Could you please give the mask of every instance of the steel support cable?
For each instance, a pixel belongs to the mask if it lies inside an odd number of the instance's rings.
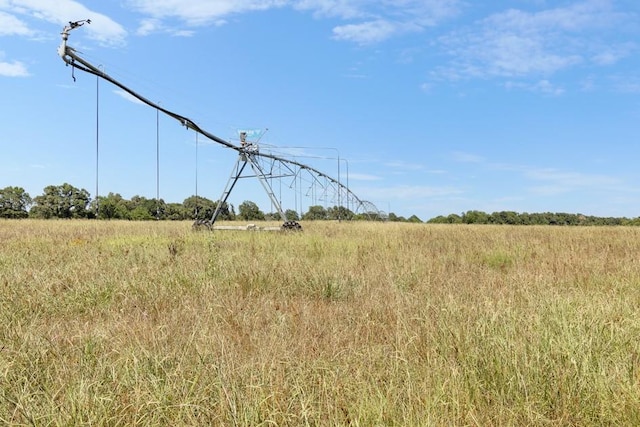
[[[125,91],[147,105],[177,120],[186,127],[191,129],[220,144],[237,151],[241,151],[241,149],[233,144],[217,136],[212,134],[201,128],[190,119],[169,110],[148,99],[97,68],[77,55],[73,49],[67,47],[66,55],[71,59],[63,58],[67,64],[82,71],[95,75],[111,83]]]
[[[201,128],[194,122],[190,119],[167,109],[150,100],[136,92],[82,58],[76,54],[76,50],[66,44],[69,31],[77,27],[79,25],[72,25],[63,29],[63,42],[59,49],[59,54],[66,64],[85,72],[99,77],[118,87],[145,104],[157,110],[178,121],[184,126],[201,134],[207,138],[224,146],[240,153],[246,152],[244,148],[240,147]],[[312,167],[294,160],[287,159],[267,153],[257,151],[252,154],[262,157],[267,158],[287,164],[296,166],[302,170],[306,170],[312,172],[318,176],[313,178],[319,182],[318,177],[323,177],[336,185],[339,191],[343,190],[347,195],[352,197],[361,207],[365,203],[349,189],[337,180]]]
[[[80,70],[97,76],[111,83],[125,91],[147,105],[162,112],[178,121],[187,128],[190,128],[213,141],[240,152],[243,149],[201,128],[190,119],[186,117],[173,112],[165,108],[146,98],[94,66],[77,55],[73,50],[69,51],[72,48],[67,48],[67,55],[72,59],[64,61],[71,66]],[[294,165],[300,168],[311,171],[321,177],[325,177],[334,184],[337,185],[353,197],[356,201],[361,202],[359,198],[335,179],[308,165],[292,160],[283,158],[269,153],[258,152],[254,154],[259,156]]]

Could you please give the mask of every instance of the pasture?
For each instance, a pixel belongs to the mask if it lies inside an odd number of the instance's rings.
[[[531,227],[364,223],[303,222],[304,233],[282,233],[230,231],[192,232],[190,222],[0,221],[0,425],[82,425],[141,426],[145,425],[300,426],[580,425],[640,425],[640,227]]]

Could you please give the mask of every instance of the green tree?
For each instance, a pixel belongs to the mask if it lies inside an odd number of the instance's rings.
[[[276,212],[271,212],[265,213],[265,219],[268,221],[278,221],[282,220],[282,217],[281,217],[279,212],[275,211]]]
[[[462,217],[456,214],[451,214],[447,216],[447,223],[452,224],[458,224],[462,223]]]
[[[98,197],[98,219],[129,219],[130,217],[128,206],[129,201],[125,200],[119,193],[115,193],[110,192],[106,197],[102,196]]]
[[[169,220],[184,220],[193,219],[189,211],[185,208],[183,204],[179,203],[167,203],[165,213],[165,218]]]
[[[299,221],[299,215],[297,211],[291,209],[287,209],[286,211],[285,209],[285,216],[288,221]]]
[[[192,195],[183,201],[183,205],[189,214],[190,219],[208,220],[212,218],[218,202],[215,202],[205,197]],[[228,204],[225,202],[222,207],[217,219],[226,220],[235,220],[235,215],[233,205]]]
[[[409,217],[407,221],[411,223],[422,223],[422,220],[418,217],[415,215],[413,215]]]
[[[640,226],[640,217],[635,217],[637,218],[629,219],[627,224],[625,225],[636,226]]]
[[[193,195],[183,200],[183,205],[185,209],[189,214],[189,218],[202,220],[211,218],[215,210],[215,203],[211,200],[205,197]]]
[[[142,217],[147,218],[147,215],[142,215],[142,209],[146,210],[146,211],[151,218],[155,218],[160,219],[164,218],[164,213],[166,206],[164,200],[160,199],[158,200],[154,198],[152,199],[148,199],[144,196],[134,195],[131,200],[127,203],[129,211],[132,212],[137,209],[138,209],[136,216],[139,218]]]
[[[446,217],[442,215],[438,215],[438,216],[432,218],[427,221],[428,223],[433,224],[446,224],[447,222],[447,217]]]
[[[265,220],[265,215],[259,208],[255,202],[249,201],[245,201],[239,205],[239,211],[238,218],[245,220]]]
[[[89,205],[90,199],[88,191],[84,189],[79,189],[67,183],[57,186],[51,185],[44,188],[43,194],[34,198],[33,200],[35,204],[31,211],[33,216],[43,218],[86,218],[88,214],[87,206]]]
[[[473,211],[468,211],[462,215],[462,222],[468,224],[487,224],[489,221],[489,215],[483,211],[471,210]]]
[[[334,206],[327,209],[327,219],[336,220],[352,220],[355,214],[344,206]]]
[[[399,216],[392,212],[391,211],[388,215],[388,221],[393,222],[407,222],[408,220],[402,216]]]
[[[236,216],[233,205],[224,202],[216,219],[217,220],[235,220]],[[219,202],[217,201],[213,203],[214,212]],[[209,216],[210,219],[214,213],[212,211],[212,215]]]
[[[152,220],[156,218],[157,217],[153,216],[145,206],[140,205],[133,209],[130,213],[130,219],[140,221]]]
[[[502,211],[498,212],[495,212],[491,214],[489,218],[489,222],[495,224],[502,224],[513,225],[520,224],[520,219],[517,213],[512,211]]]
[[[23,188],[10,186],[0,190],[0,217],[5,218],[24,218],[28,217],[28,207],[32,204],[32,200],[28,193]]]
[[[327,219],[327,211],[323,206],[319,205],[315,205],[309,207],[308,211],[304,215],[303,213],[302,219],[307,220],[323,220]]]

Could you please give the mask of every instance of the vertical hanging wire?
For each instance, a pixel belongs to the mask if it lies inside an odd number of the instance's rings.
[[[294,196],[294,210],[298,211],[298,202],[297,183],[297,175],[294,175],[293,180],[294,192],[293,190]],[[288,187],[291,188],[291,187],[292,186]]]
[[[96,183],[96,193],[95,197],[96,205],[96,219],[99,219],[99,83],[100,77],[96,74],[96,133],[95,137],[96,141],[96,165],[95,163],[96,171],[96,177],[95,175]],[[99,69],[103,66],[99,65],[98,67]]]
[[[282,162],[279,161],[278,164],[278,171],[279,181],[278,179],[279,187],[279,201],[281,208],[282,206],[282,180],[283,182],[282,173]],[[286,212],[285,215],[286,217]]]
[[[303,212],[302,214],[303,207],[302,188],[302,170],[299,175],[299,179],[300,183],[299,185],[300,197],[300,215],[302,218]]]
[[[271,167],[269,179],[269,185],[272,189],[273,187],[273,161],[271,164]],[[271,208],[270,213],[274,213],[276,211],[275,206],[273,200],[273,198],[270,198],[271,202]]]
[[[342,198],[341,200],[341,189],[340,178],[341,180],[340,173],[340,156],[338,152],[337,164],[338,162],[338,198],[338,207],[337,218],[339,223],[341,220]]]
[[[198,218],[198,207],[199,209],[198,200],[198,147],[199,143],[198,138],[198,132],[195,132],[195,167],[195,219],[197,222]]]
[[[159,166],[160,162],[159,157],[159,110],[160,109],[156,108],[156,220],[160,220],[160,209],[159,188]],[[157,105],[160,105],[159,101]]]

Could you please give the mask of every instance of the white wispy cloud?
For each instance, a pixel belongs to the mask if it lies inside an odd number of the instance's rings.
[[[139,36],[146,36],[151,34],[160,33],[168,34],[177,37],[191,37],[195,34],[195,30],[183,28],[179,26],[167,26],[162,20],[155,18],[147,18],[142,20],[141,20],[135,34]]]
[[[607,194],[637,192],[622,178],[614,175],[571,170],[540,166],[488,162],[484,164],[488,170],[499,171],[509,174],[510,178],[505,180],[509,182],[514,181],[524,180],[523,187],[527,194],[534,196],[550,197],[579,192],[588,192],[593,194],[599,192]]]
[[[578,192],[602,192],[608,194],[619,192],[627,193],[634,190],[623,178],[609,174],[603,174],[524,164],[498,163],[470,153],[456,152],[453,157],[458,161],[465,163],[476,163],[484,170],[504,173],[504,182],[523,182],[523,188],[527,195],[549,197]]]
[[[141,101],[127,92],[123,90],[119,89],[112,91],[116,94],[126,100],[136,104],[142,105],[146,105]]]
[[[451,153],[452,157],[453,157],[454,161],[462,163],[483,163],[487,160],[483,157],[472,153],[458,151]]]
[[[393,161],[391,162],[386,162],[385,165],[391,168],[404,170],[407,171],[412,171],[423,170],[424,168],[424,164],[406,162],[404,161]]]
[[[272,9],[285,6],[288,2],[285,0],[221,0],[217,1],[197,0],[186,1],[176,0],[129,0],[129,4],[137,10],[150,16],[156,19],[177,18],[189,25],[198,26],[224,21],[226,17],[235,14]]]
[[[141,21],[136,33],[139,35],[143,36],[163,30],[164,30],[164,26],[159,19],[152,18],[148,18]]]
[[[425,174],[432,175],[441,175],[449,173],[445,170],[441,169],[431,169],[427,168],[424,164],[407,162],[401,161],[394,161],[392,162],[385,162],[384,165],[389,168],[391,173],[395,175],[401,175],[409,173],[421,172],[421,175]]]
[[[376,3],[363,0],[205,0],[126,0],[124,5],[144,15],[135,33],[143,36],[158,32],[169,33],[174,35],[189,36],[193,34],[192,28],[207,25],[221,25],[228,22],[229,17],[240,14],[287,7],[298,11],[311,13],[316,18],[340,19],[347,22],[333,27],[333,39],[361,44],[377,43],[400,34],[420,31],[424,28],[434,26],[459,13],[461,0],[384,0]],[[76,0],[6,0],[0,2],[0,27],[0,35],[7,33],[25,35],[32,32],[28,23],[17,17],[21,16],[38,19],[63,25],[70,19],[90,19],[96,24],[87,28],[88,36],[104,44],[117,45],[123,43],[127,35],[123,27],[105,15],[95,12]]]
[[[86,33],[88,37],[105,45],[119,45],[123,44],[127,34],[122,26],[107,16],[89,9],[81,3],[73,0],[10,0],[0,1],[0,25],[6,28],[0,31],[0,35],[8,31],[12,34],[33,36],[37,35],[37,31],[31,29],[28,22],[34,19],[59,25],[61,29],[69,20],[90,19],[93,24],[87,25]]]
[[[349,180],[356,181],[377,181],[383,179],[380,177],[375,175],[359,173],[351,173],[348,175],[349,179]]]
[[[4,60],[5,53],[0,50],[0,76],[9,77],[26,77],[30,75],[25,64],[19,61],[11,61],[11,62]]]
[[[618,25],[634,20],[633,15],[616,12],[611,0],[587,0],[573,3],[572,5],[533,12],[513,9],[494,14],[477,22],[471,26],[440,37],[439,43],[452,57],[452,63],[436,72],[437,76],[457,79],[468,77],[503,77],[548,76],[565,69],[581,64],[594,65],[611,64],[631,54],[633,47],[628,41],[620,42],[615,36]]]
[[[0,62],[0,76],[11,77],[25,77],[29,76],[29,72],[24,64],[18,61],[8,62]]]
[[[16,35],[21,36],[28,36],[32,34],[32,31],[28,28],[27,24],[13,15],[0,11],[0,36]]]
[[[367,44],[376,43],[387,39],[397,31],[397,27],[395,24],[385,20],[378,19],[378,20],[354,24],[349,24],[335,27],[333,30],[334,39],[339,40],[344,40],[354,42],[360,44]]]
[[[409,33],[417,33],[428,27],[432,27],[458,14],[460,10],[460,2],[456,0],[398,0],[394,1],[385,1],[374,3],[354,2],[348,10],[352,13],[343,15],[344,19],[355,18],[360,18],[357,22],[336,26],[333,30],[334,39],[348,41],[363,45],[377,43],[398,35]],[[359,3],[360,8],[353,6]]]
[[[601,190],[615,190],[621,188],[622,183],[619,178],[607,175],[599,174],[593,174],[571,171],[566,171],[550,168],[533,168],[524,170],[524,178],[543,183],[530,188],[530,192],[540,195],[557,195],[579,190],[589,189],[590,191]]]
[[[309,11],[313,13],[315,17],[320,18],[335,17],[339,17],[343,19],[350,19],[367,17],[367,14],[363,10],[361,2],[350,0],[299,0],[301,1],[291,3],[294,9],[302,11]]]
[[[616,89],[621,92],[626,93],[636,94],[640,93],[640,79],[637,75],[631,76],[625,76],[618,74],[611,77],[611,79]]]
[[[433,26],[457,14],[462,0],[386,0],[375,2],[360,0],[220,0],[217,1],[199,0],[182,1],[178,0],[129,0],[127,4],[150,18],[151,22],[145,17],[138,32],[142,34],[148,34],[150,30],[163,28],[164,21],[174,19],[193,27],[212,24],[219,25],[226,23],[229,17],[243,13],[254,12],[286,7],[303,12],[308,12],[318,19],[335,18],[347,21],[347,23],[335,26],[333,30],[333,38],[340,40],[363,44],[377,43],[398,34],[419,31],[426,27]]]
[[[603,66],[613,65],[625,58],[630,56],[637,48],[636,44],[631,42],[624,42],[620,44],[612,46],[606,45],[601,47],[590,57],[590,61],[596,64]]]
[[[444,186],[440,187],[434,186],[412,185],[397,185],[399,186],[367,188],[358,189],[371,200],[409,200],[413,201],[433,198],[459,195],[464,193],[464,190],[457,187],[449,186]]]
[[[504,84],[507,89],[512,89],[516,88],[528,91],[542,93],[550,95],[560,95],[564,93],[565,89],[560,86],[558,86],[546,79],[535,82],[523,82],[509,81]]]

